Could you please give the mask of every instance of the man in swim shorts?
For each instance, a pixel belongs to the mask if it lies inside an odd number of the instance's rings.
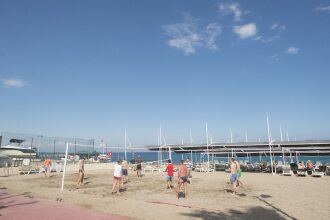
[[[82,156],[79,161],[79,165],[77,166],[79,166],[78,177],[77,185],[78,187],[82,185],[80,184],[83,184],[84,174],[84,159]]]
[[[180,160],[179,166],[178,177],[177,195],[177,198],[179,198],[179,196],[180,190],[182,183],[184,187],[185,197],[188,195],[187,182],[188,178],[187,173],[187,167],[184,165],[183,160]]]
[[[136,167],[137,177],[142,177],[141,171],[142,169],[142,158],[139,156],[136,160],[136,165],[137,163]]]
[[[230,160],[231,164],[230,169],[230,181],[232,185],[233,189],[233,193],[231,194],[235,195],[237,192],[237,163],[236,163],[234,158],[231,158]]]
[[[51,169],[52,162],[49,158],[44,161],[45,176],[46,176],[50,177]]]

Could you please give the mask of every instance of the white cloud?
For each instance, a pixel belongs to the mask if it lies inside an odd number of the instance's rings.
[[[218,24],[212,23],[208,24],[205,28],[199,28],[197,23],[197,19],[194,19],[190,14],[184,14],[184,22],[171,25],[167,25],[163,26],[166,34],[172,39],[168,40],[168,45],[172,46],[184,51],[184,55],[194,54],[197,47],[202,47],[214,50],[217,50],[218,48],[215,42],[217,37],[221,33],[221,28]]]
[[[280,59],[279,58],[279,55],[278,54],[274,54],[269,58],[276,60]]]
[[[275,23],[270,26],[271,33],[267,35],[259,35],[253,38],[253,40],[264,43],[270,43],[280,38],[281,37],[281,33],[286,29],[286,26],[278,24],[279,23]]]
[[[280,37],[279,35],[273,36],[269,36],[267,37],[259,35],[260,36],[255,36],[257,37],[253,38],[253,40],[258,41],[264,43],[270,43],[279,38]]]
[[[298,53],[300,49],[293,46],[292,46],[287,49],[286,53],[291,54],[297,54]]]
[[[205,45],[207,48],[217,50],[218,48],[216,44],[215,45],[215,41],[217,37],[220,33],[221,31],[221,27],[218,25],[214,23],[210,23],[206,28],[205,32],[206,36],[205,39]]]
[[[240,21],[241,19],[242,14],[243,14],[239,4],[237,3],[233,3],[227,4],[221,3],[219,6],[219,10],[222,15],[233,14],[234,16],[234,21]]]
[[[248,24],[240,26],[235,26],[233,29],[234,33],[236,33],[239,37],[239,38],[243,39],[255,36],[257,33],[257,28],[255,24],[253,23],[249,23],[251,24]]]
[[[24,86],[25,84],[25,82],[21,80],[17,79],[2,79],[3,83],[4,86],[7,87],[12,87],[19,88]]]
[[[330,13],[330,5],[328,6],[319,6],[314,9],[317,11],[322,11]]]
[[[278,24],[279,23],[273,23],[275,24],[271,25],[270,29],[275,31],[276,30],[279,32],[281,32],[285,30],[286,28],[286,26]]]

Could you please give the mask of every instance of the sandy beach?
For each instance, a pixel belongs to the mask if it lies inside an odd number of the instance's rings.
[[[167,173],[159,172],[143,172],[144,176],[138,179],[133,171],[129,172],[130,182],[123,186],[124,191],[119,195],[111,195],[113,164],[97,165],[99,164],[86,165],[84,185],[77,189],[76,185],[77,175],[75,166],[68,167],[65,184],[65,189],[62,194],[60,190],[62,176],[58,176],[54,172],[49,179],[42,174],[2,176],[2,170],[0,174],[0,188],[12,193],[51,200],[66,204],[71,204],[96,211],[130,217],[134,219],[242,219],[313,219],[330,219],[330,178],[296,177],[291,177],[261,173],[243,173],[242,180],[245,184],[245,188],[239,188],[239,194],[234,197],[231,193],[231,187],[227,182],[230,174],[222,172],[206,173],[193,172],[193,183],[188,185],[189,193],[187,198],[176,198],[174,189],[166,189],[165,177]],[[174,187],[178,179],[174,178]]]

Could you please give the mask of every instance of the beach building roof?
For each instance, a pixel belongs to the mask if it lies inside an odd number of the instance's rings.
[[[187,145],[176,145],[154,146],[148,146],[147,148],[151,151],[167,151],[170,149],[175,152],[179,153],[202,152],[217,155],[224,155],[235,152],[236,156],[256,155],[265,154],[265,155],[269,154],[269,142],[239,142],[237,143],[213,143],[209,144]],[[330,155],[330,140],[310,140],[308,141],[275,141],[271,143],[272,154],[279,155],[288,155],[292,153],[298,153],[301,155],[311,156],[320,155]]]

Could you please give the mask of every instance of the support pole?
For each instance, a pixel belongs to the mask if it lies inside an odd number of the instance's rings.
[[[68,155],[68,151],[69,143],[66,144],[66,149],[65,158],[63,171],[62,180],[61,190],[63,193],[64,187],[64,180],[66,171],[67,159]]]
[[[296,162],[298,165],[298,152],[296,150]]]
[[[285,158],[284,149],[282,147],[282,156],[283,164],[285,167]]]

